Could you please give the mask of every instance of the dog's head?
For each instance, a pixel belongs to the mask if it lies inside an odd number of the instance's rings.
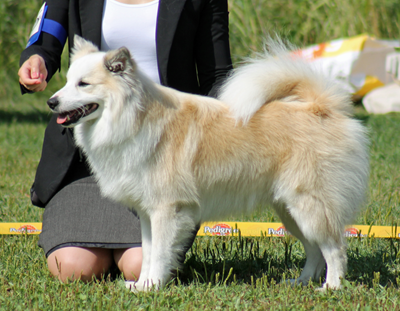
[[[50,108],[54,113],[58,113],[57,123],[65,127],[72,127],[80,123],[99,118],[115,93],[122,94],[127,88],[121,87],[120,79],[130,84],[136,70],[136,64],[132,59],[129,50],[123,47],[119,49],[105,53],[98,50],[96,46],[80,37],[75,35],[73,53],[71,57],[71,65],[67,74],[67,82],[65,86],[51,97],[47,103]]]

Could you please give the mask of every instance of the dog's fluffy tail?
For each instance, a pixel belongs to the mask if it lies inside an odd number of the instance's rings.
[[[276,100],[306,107],[315,113],[324,114],[334,111],[348,115],[352,113],[349,95],[333,81],[327,77],[305,60],[296,54],[294,48],[283,43],[281,39],[274,40],[269,38],[266,43],[264,53],[256,58],[250,59],[243,65],[234,70],[220,90],[219,99],[231,107],[235,119],[246,124],[261,107]]]

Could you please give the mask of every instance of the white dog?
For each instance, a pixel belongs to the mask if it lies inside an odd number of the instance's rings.
[[[140,291],[165,285],[174,270],[178,269],[185,249],[191,242],[199,225],[204,221],[220,220],[233,215],[252,212],[256,206],[271,205],[280,217],[286,229],[303,243],[307,257],[303,273],[294,282],[306,284],[311,279],[318,279],[327,265],[326,280],[322,288],[340,288],[340,279],[345,276],[347,261],[345,240],[343,236],[345,225],[353,221],[365,194],[368,178],[369,164],[365,129],[358,121],[351,118],[352,106],[348,97],[333,83],[288,52],[281,42],[270,42],[269,48],[271,52],[236,69],[223,87],[219,99],[188,94],[155,84],[140,71],[126,48],[102,53],[95,46],[76,36],[72,63],[67,75],[67,84],[48,101],[50,108],[59,115],[57,122],[67,127],[75,126],[76,144],[83,149],[104,195],[135,209],[140,216],[143,246],[143,263],[138,282],[127,282],[127,286]]]

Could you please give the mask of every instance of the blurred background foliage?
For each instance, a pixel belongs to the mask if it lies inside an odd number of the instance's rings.
[[[255,51],[262,49],[263,40],[267,34],[279,34],[300,47],[333,39],[367,33],[374,37],[388,39],[399,39],[400,1],[396,0],[306,0],[229,0],[231,45],[233,58],[235,63],[244,57],[249,56]],[[0,99],[15,101],[21,100],[17,76],[20,53],[25,46],[37,13],[42,3],[36,0],[0,0],[0,64],[2,69],[0,73],[0,80],[3,86],[0,90]],[[47,97],[64,82],[65,70],[61,74],[56,75],[49,88],[43,96]],[[63,63],[64,70],[68,63],[68,55],[64,52]]]

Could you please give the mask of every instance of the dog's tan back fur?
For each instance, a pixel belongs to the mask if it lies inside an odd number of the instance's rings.
[[[261,107],[246,124],[234,118],[229,106],[222,102],[209,98],[205,98],[173,91],[170,100],[175,103],[168,105],[154,105],[152,109],[159,111],[153,114],[168,120],[161,136],[154,157],[161,159],[160,169],[173,185],[178,175],[187,177],[177,186],[197,195],[191,199],[201,206],[202,202],[196,198],[206,196],[222,185],[232,198],[227,202],[236,201],[241,203],[239,212],[233,203],[230,208],[224,208],[223,213],[213,209],[211,215],[204,212],[200,221],[211,220],[254,208],[256,203],[265,202],[270,203],[279,202],[280,196],[275,190],[282,186],[278,181],[282,180],[282,184],[293,192],[312,194],[318,200],[324,201],[324,209],[319,213],[329,216],[332,206],[345,203],[348,198],[342,198],[343,202],[335,195],[335,200],[329,200],[329,193],[334,182],[342,182],[348,170],[354,173],[359,185],[358,194],[365,185],[365,177],[367,173],[364,166],[356,172],[358,158],[349,157],[349,154],[362,154],[364,163],[367,159],[363,130],[359,128],[358,121],[350,119],[351,104],[340,96],[318,92],[308,86],[307,81],[288,87],[285,100],[274,100]],[[324,220],[319,225],[322,234],[337,232],[343,222],[349,222],[354,216],[354,210],[361,203],[363,193],[354,198],[354,206],[342,213],[339,228]],[[246,202],[238,196],[248,196],[242,192],[243,183],[263,188],[264,192],[250,202]],[[334,157],[343,162],[342,171],[330,165]],[[324,180],[321,175],[327,174],[337,180]],[[348,130],[355,130],[354,137],[348,134]],[[153,118],[154,126],[159,122],[158,118]],[[354,191],[353,186],[349,185],[349,191]],[[218,192],[219,200],[224,193]],[[341,100],[335,102],[336,97]]]

